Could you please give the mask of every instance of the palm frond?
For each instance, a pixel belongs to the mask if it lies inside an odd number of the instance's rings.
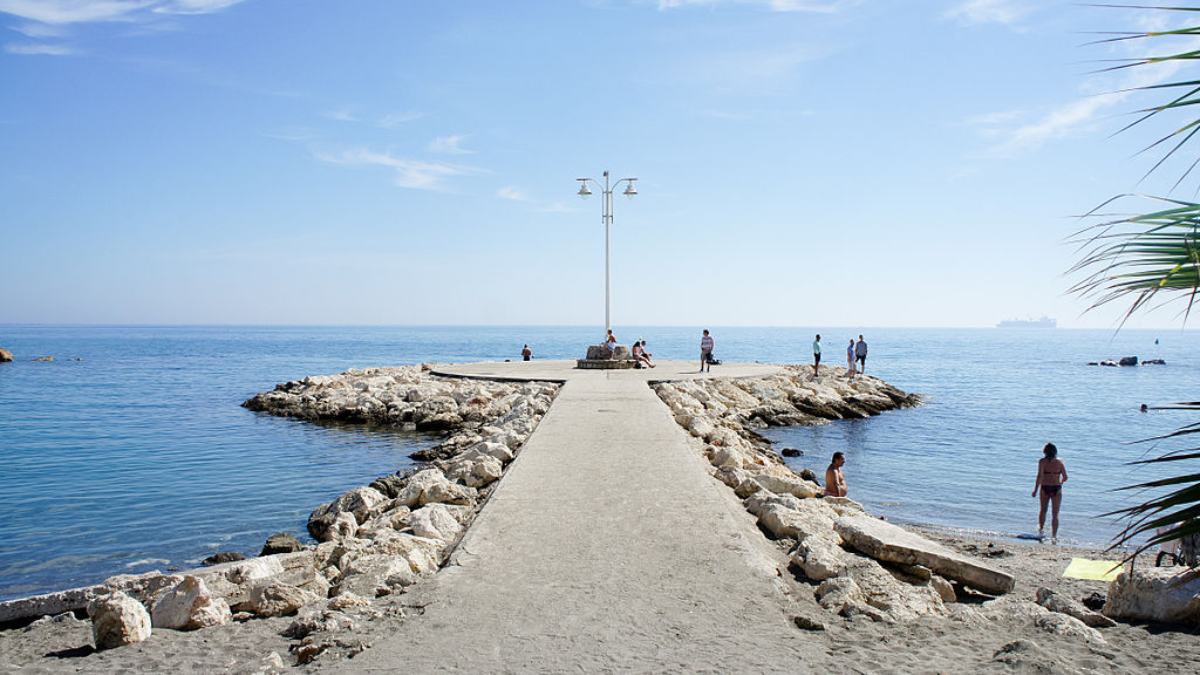
[[[1185,324],[1200,294],[1200,203],[1166,197],[1151,197],[1158,210],[1130,215],[1107,215],[1109,206],[1135,197],[1122,194],[1103,203],[1081,218],[1089,223],[1069,240],[1078,245],[1079,260],[1068,272],[1082,276],[1069,291],[1092,301],[1088,311],[1113,302],[1129,303],[1117,330],[1135,314],[1178,301],[1184,302],[1183,319]],[[1125,524],[1109,548],[1137,546],[1130,558],[1156,545],[1200,533],[1200,475],[1196,464],[1200,459],[1200,448],[1187,447],[1128,463],[1134,465],[1179,468],[1177,474],[1118,488],[1150,495],[1139,504],[1103,514],[1120,518]],[[1134,111],[1135,119],[1115,132],[1120,135],[1163,115],[1185,114],[1184,120],[1141,152],[1163,149],[1161,157],[1149,168],[1143,180],[1187,147],[1200,131],[1200,116],[1186,116],[1200,101],[1200,80],[1192,78],[1157,83],[1121,90],[1122,95],[1133,92],[1166,94],[1166,101]],[[1200,61],[1200,49],[1184,48],[1160,55],[1118,60],[1100,72],[1108,72]],[[1200,26],[1186,26],[1171,30],[1114,32],[1092,44],[1185,38],[1193,39],[1200,34]],[[1172,12],[1200,12],[1200,6],[1098,4],[1093,6]],[[1141,442],[1173,443],[1200,431],[1198,422]],[[1177,189],[1200,163],[1198,156],[1184,170],[1171,189]],[[1200,401],[1168,406],[1173,410],[1200,411]]]

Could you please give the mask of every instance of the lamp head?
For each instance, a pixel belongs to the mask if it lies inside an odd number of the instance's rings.
[[[623,193],[627,197],[631,198],[637,195],[638,191],[636,187],[636,179],[631,179],[628,184],[626,188]]]
[[[580,183],[580,188],[577,193],[581,198],[585,199],[590,196],[591,196],[592,192],[589,188],[585,179],[578,179]]]

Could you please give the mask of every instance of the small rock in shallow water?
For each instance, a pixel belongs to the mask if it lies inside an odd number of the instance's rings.
[[[210,566],[225,563],[238,561],[247,559],[245,555],[239,552],[231,551],[222,551],[203,559],[202,564],[206,566]]]
[[[12,353],[6,349],[0,347],[0,363],[6,362],[10,362],[14,360]]]
[[[302,550],[303,546],[297,538],[289,533],[285,532],[278,532],[269,536],[260,552],[260,556],[274,555],[275,554],[296,552]]]
[[[48,355],[46,356],[36,357],[31,360],[38,362],[53,362],[56,358],[52,355]]]
[[[803,451],[793,448],[782,448],[781,455],[785,457],[798,457],[804,455]]]

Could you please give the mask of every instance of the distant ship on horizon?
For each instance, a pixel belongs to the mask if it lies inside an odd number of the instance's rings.
[[[1044,316],[1039,319],[1015,319],[1003,320],[996,325],[997,328],[1047,328],[1052,329],[1057,327],[1057,320]]]

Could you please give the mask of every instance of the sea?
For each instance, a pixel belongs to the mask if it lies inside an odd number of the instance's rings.
[[[409,453],[437,442],[438,437],[383,428],[318,424],[249,412],[239,403],[283,381],[355,368],[423,363],[515,359],[526,342],[540,359],[577,358],[604,333],[594,327],[407,327],[79,326],[0,325],[0,345],[14,352],[16,361],[0,365],[0,504],[0,600],[94,583],[114,574],[189,568],[217,550],[256,554],[267,535],[284,530],[305,538],[305,523],[312,508],[372,479],[413,465]],[[850,496],[890,519],[1006,538],[1036,531],[1037,500],[1030,496],[1043,443],[1055,442],[1071,476],[1064,490],[1061,540],[1074,544],[1107,545],[1120,523],[1100,515],[1129,504],[1140,494],[1121,487],[1163,475],[1167,468],[1129,463],[1177,447],[1168,442],[1142,442],[1194,421],[1187,412],[1138,408],[1198,399],[1200,333],[1184,331],[1025,329],[772,328],[710,326],[722,361],[810,363],[813,334],[822,333],[826,363],[843,364],[846,341],[863,333],[870,347],[866,371],[925,398],[922,407],[816,427],[768,429],[777,446],[802,450],[789,464],[823,473],[833,451],[844,451]],[[642,338],[656,358],[696,358],[701,327],[613,327],[623,343]],[[1087,362],[1132,355],[1164,359],[1167,365],[1118,368],[1087,366]]]

